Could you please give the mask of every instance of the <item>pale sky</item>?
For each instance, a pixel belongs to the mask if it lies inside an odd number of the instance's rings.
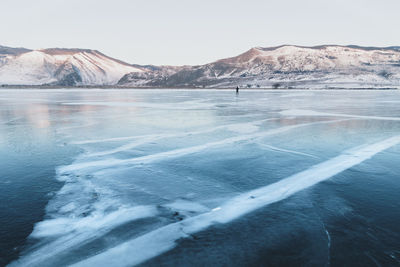
[[[97,49],[108,55],[130,63],[163,65],[204,64],[218,59],[237,55],[253,47],[260,46],[265,47],[285,44],[310,45],[331,44],[352,44],[368,46],[385,46],[400,45],[400,0],[241,0],[204,0],[200,1],[182,0],[24,0],[0,0],[0,45],[16,47],[39,48],[57,47]]]

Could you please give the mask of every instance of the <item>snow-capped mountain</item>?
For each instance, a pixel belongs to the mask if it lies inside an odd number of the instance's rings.
[[[165,67],[141,73],[131,73],[126,75],[119,81],[119,85],[128,86],[183,87],[187,86],[202,87],[234,87],[238,85],[242,87],[309,88],[329,88],[350,87],[355,88],[400,87],[400,47],[391,47],[383,48],[348,46],[328,45],[312,47],[286,45],[277,47],[267,48],[256,47],[238,56],[220,60],[206,65],[178,67]]]
[[[17,85],[65,85],[69,86],[82,85],[115,85],[125,74],[133,72],[142,72],[142,69],[112,58],[105,55],[96,50],[80,49],[65,49],[57,48],[37,50],[31,50],[23,48],[13,48],[0,46],[0,84]]]
[[[400,88],[400,47],[388,47],[384,48],[330,45],[307,47],[288,45],[268,48],[255,47],[238,56],[203,65],[178,67],[174,66],[131,65],[107,56],[95,50],[81,49],[65,49],[55,48],[51,49],[31,50],[23,48],[13,48],[0,46],[0,85],[60,85],[64,86],[107,85],[115,85],[125,87],[208,87],[215,88],[222,87],[301,88],[374,88],[393,87]]]

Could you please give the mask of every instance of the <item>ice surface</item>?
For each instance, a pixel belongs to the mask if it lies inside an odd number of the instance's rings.
[[[229,91],[191,91],[133,90],[75,91],[56,90],[51,92],[33,91],[23,98],[17,92],[11,92],[9,97],[17,108],[1,121],[9,123],[18,118],[18,123],[25,122],[42,130],[57,133],[59,147],[72,147],[80,152],[77,156],[56,168],[56,178],[63,186],[50,198],[43,220],[36,223],[29,239],[31,244],[11,266],[131,266],[151,260],[182,245],[182,240],[194,240],[194,234],[211,229],[227,228],[257,211],[271,208],[273,203],[287,203],[291,196],[297,196],[301,201],[308,202],[302,194],[325,183],[318,184],[341,173],[346,181],[354,177],[347,173],[360,166],[375,164],[375,173],[386,171],[375,158],[389,155],[394,159],[398,157],[400,127],[397,102],[383,102],[400,99],[398,92],[364,92],[362,96],[355,92],[277,91],[261,91],[241,92],[239,96]],[[206,243],[196,243],[196,250],[219,246],[216,242],[226,238],[216,234]],[[322,233],[335,243],[333,233],[326,227]],[[173,258],[185,257],[180,252],[172,251]],[[280,222],[282,214],[268,219]],[[1,123],[0,132],[5,127],[15,127]],[[315,194],[324,199],[324,195],[317,190]],[[235,237],[236,232],[228,232],[231,239]],[[28,102],[30,98],[45,100]],[[373,101],[375,109],[368,109]],[[239,240],[245,245],[250,240]],[[265,218],[260,218],[260,225]]]

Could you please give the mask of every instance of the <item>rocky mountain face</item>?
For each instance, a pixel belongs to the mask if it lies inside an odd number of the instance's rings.
[[[362,88],[395,87],[400,86],[400,47],[375,48],[371,47],[343,46],[332,45],[312,47],[305,47],[285,45],[271,48],[253,48],[238,56],[217,61],[206,65],[177,67],[165,67],[151,70],[141,73],[130,73],[121,78],[118,84],[122,86],[177,87],[237,87],[235,86],[258,88]]]
[[[125,74],[133,72],[142,72],[142,69],[112,58],[105,55],[96,50],[80,49],[62,49],[58,48],[37,50],[31,50],[23,48],[13,48],[0,46],[0,85],[54,85],[67,86],[90,85],[115,85]]]

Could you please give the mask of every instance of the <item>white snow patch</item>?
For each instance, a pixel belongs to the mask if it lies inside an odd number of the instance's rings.
[[[143,218],[155,216],[157,212],[156,208],[151,206],[137,206],[135,207],[123,207],[113,212],[106,214],[99,212],[94,213],[89,216],[85,217],[56,218],[47,220],[37,223],[31,236],[37,238],[54,238],[54,240],[45,245],[40,247],[16,261],[12,262],[9,266],[45,266],[47,261],[63,253],[76,246],[81,246],[105,235],[113,229],[128,222]]]
[[[181,211],[186,212],[193,212],[200,213],[209,211],[209,208],[205,207],[205,206],[198,203],[181,199],[179,199],[174,202],[164,205],[164,206],[169,208],[173,210]]]

